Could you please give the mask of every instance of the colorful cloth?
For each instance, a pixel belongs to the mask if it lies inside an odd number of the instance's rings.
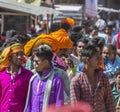
[[[82,72],[77,76],[73,77],[72,81],[71,82],[70,89],[71,103],[73,104],[80,101],[84,101],[88,103],[93,107],[94,111],[95,112],[104,112],[105,107],[106,108],[106,112],[115,112],[115,108],[113,99],[112,92],[109,82],[108,78],[105,74],[104,75],[102,71],[98,71],[100,72],[96,72],[96,74],[98,81],[97,86],[96,88],[92,88],[87,77],[87,74]]]
[[[64,71],[66,70],[62,69],[64,67],[62,67],[57,64],[53,62],[54,69],[56,74],[58,74],[61,78],[62,76],[62,78],[64,82],[64,87],[65,85],[64,90],[68,97],[70,94],[70,82],[68,76],[68,74]],[[32,70],[33,73],[36,73],[36,71],[33,66],[33,60],[32,62],[31,58],[29,58],[28,62],[25,66],[28,70]],[[58,59],[57,58],[57,60],[58,60]],[[31,65],[32,65],[32,66],[31,67]]]
[[[30,96],[28,101],[27,110],[24,112],[42,112],[43,102],[44,94],[47,81],[49,77],[48,77],[43,80],[41,80],[37,77],[39,76],[35,76],[33,80],[31,80],[31,85],[30,94],[29,92]],[[64,91],[63,93],[64,89],[64,85],[63,81],[61,77],[59,77],[59,75],[55,73],[53,78],[51,90],[50,94],[49,101],[48,105],[53,104],[55,104],[57,108],[58,107],[59,107],[63,105],[64,101],[64,93],[63,95]],[[52,69],[48,69],[44,71],[43,76],[46,77],[49,73],[51,70]]]
[[[116,39],[116,48],[119,49],[120,49],[120,32],[119,32]]]
[[[2,70],[7,67],[9,66],[9,61],[8,57],[15,53],[22,51],[23,53],[23,48],[21,44],[20,43],[16,43],[8,47],[3,50],[0,56],[0,70]]]
[[[71,48],[73,45],[73,43],[70,38],[68,34],[65,30],[65,29],[62,28],[54,32],[49,34],[52,38],[57,39],[57,40],[59,43],[59,48]]]
[[[13,76],[15,77],[12,77],[10,73],[9,74],[6,68],[5,70],[0,72],[0,112],[23,112],[25,106],[26,96],[27,98],[27,93],[28,89],[29,81],[32,75],[32,72],[29,71],[22,67],[18,70],[20,71]]]
[[[115,80],[115,73],[118,67],[119,69],[120,65],[120,60],[116,55],[114,62],[113,64],[109,59],[105,58],[104,60],[105,68],[104,73],[108,75],[110,81],[113,80]]]
[[[68,67],[66,63],[59,57],[54,53],[52,60],[52,61],[54,65],[55,66],[62,69],[66,71]]]
[[[58,52],[60,48],[60,45],[58,40],[54,38],[49,35],[45,34],[42,34],[38,36],[37,37],[32,39],[25,44],[24,49],[24,53],[29,56],[30,54],[31,56],[31,54],[35,48],[36,48],[41,44],[43,43],[48,44],[52,47],[53,52]]]
[[[75,23],[74,19],[70,18],[64,18],[63,20],[62,18],[61,24],[65,24],[66,23],[70,25],[72,27]]]
[[[112,95],[113,93],[115,107],[117,106],[118,100],[120,97],[120,92],[117,91],[116,83],[115,83],[112,88]]]

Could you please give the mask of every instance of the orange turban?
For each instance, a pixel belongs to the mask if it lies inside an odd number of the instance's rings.
[[[8,57],[15,53],[20,52],[18,51],[23,51],[23,48],[21,44],[20,43],[16,43],[10,46],[5,48],[2,52],[0,56],[0,70],[2,70],[7,67],[9,66],[9,62]]]
[[[72,48],[73,44],[73,43],[70,38],[68,34],[65,30],[61,28],[61,29],[58,30],[49,34],[52,38],[57,39],[57,41],[59,41],[60,46],[58,47],[63,48]]]
[[[24,53],[29,56],[35,48],[36,48],[42,43],[49,44],[52,48],[53,52],[57,52],[56,53],[58,52],[60,48],[58,47],[60,47],[59,42],[57,39],[53,38],[49,35],[45,34],[42,34],[37,37],[32,39],[25,44],[24,49]]]
[[[61,23],[62,24],[67,23],[72,27],[75,23],[74,19],[70,18],[66,18],[62,20]]]

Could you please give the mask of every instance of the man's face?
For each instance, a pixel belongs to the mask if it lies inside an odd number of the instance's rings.
[[[80,55],[82,50],[85,46],[86,45],[82,42],[79,42],[76,48],[77,55]]]
[[[21,66],[22,65],[22,61],[24,53],[21,51],[16,53],[15,53],[11,55],[10,59],[10,63],[13,64],[17,66]]]
[[[44,60],[40,58],[35,55],[33,57],[34,68],[35,66],[36,71],[41,72],[43,72],[45,70],[46,66],[46,62],[45,61],[47,60]],[[48,62],[49,61],[47,61],[47,62]]]
[[[105,46],[102,51],[102,57],[105,58],[109,58],[109,53],[110,55],[109,48]]]
[[[97,53],[89,59],[89,65],[93,70],[94,68],[94,70],[99,68],[100,62],[100,57],[99,53]]]

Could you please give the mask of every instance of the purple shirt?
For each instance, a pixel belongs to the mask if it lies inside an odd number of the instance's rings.
[[[30,93],[29,101],[28,104],[27,108],[27,112],[42,112],[43,100],[44,96],[45,88],[47,81],[48,78],[44,79],[45,80],[40,80],[37,75],[32,82]],[[58,107],[59,107],[63,105],[64,103],[64,83],[62,78],[57,74],[55,74],[52,81],[52,85],[50,94],[49,103],[48,102],[49,106],[51,104],[55,104],[57,108]],[[50,70],[46,70],[44,73],[44,75],[48,74],[49,71],[50,73]]]
[[[28,89],[29,81],[33,73],[29,71],[22,67],[18,70],[20,71],[12,77],[10,73],[8,73],[7,69],[3,71],[0,71],[0,112],[23,112],[25,105],[26,98]]]

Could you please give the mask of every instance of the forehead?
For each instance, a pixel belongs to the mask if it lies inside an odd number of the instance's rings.
[[[25,53],[23,51],[19,51],[15,53],[12,54],[15,55],[17,54],[20,55]]]
[[[32,58],[34,60],[42,60],[42,58],[36,55],[33,55]]]
[[[36,55],[33,55],[32,58],[36,59],[40,58]]]
[[[80,41],[80,42],[77,43],[77,46],[84,45],[86,44],[84,43]]]
[[[105,51],[109,51],[109,48],[106,46],[104,46],[103,49]]]

